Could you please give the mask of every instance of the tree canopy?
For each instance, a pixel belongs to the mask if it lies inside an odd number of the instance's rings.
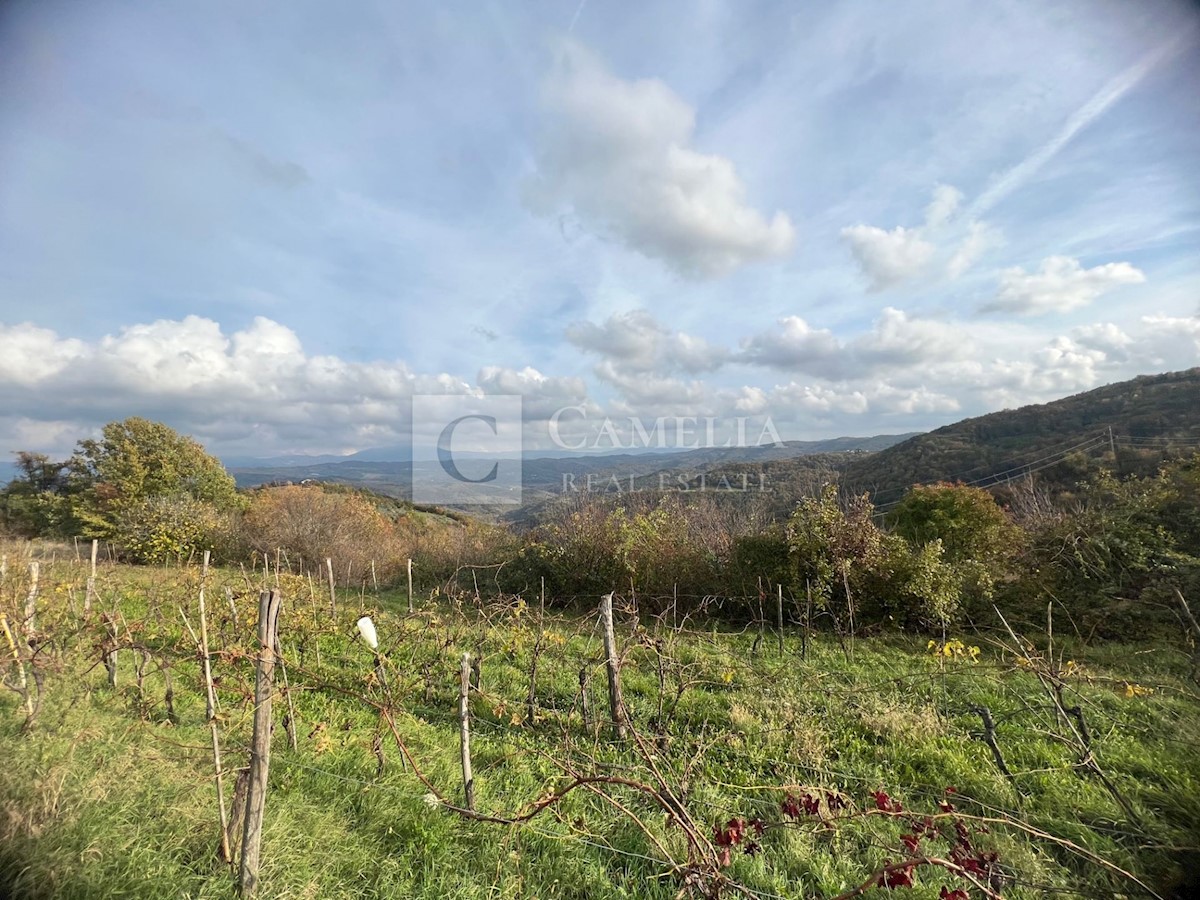
[[[21,474],[0,492],[0,512],[7,527],[28,535],[96,537],[120,543],[135,559],[156,560],[170,554],[190,552],[210,543],[225,514],[240,505],[235,482],[216,458],[207,453],[199,442],[163,424],[135,416],[103,426],[100,438],[81,440],[70,460],[55,462],[43,454],[23,452],[17,454]]]

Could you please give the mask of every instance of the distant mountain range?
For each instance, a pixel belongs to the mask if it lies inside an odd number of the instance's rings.
[[[911,434],[846,437],[815,441],[790,441],[777,445],[736,448],[715,447],[675,451],[596,453],[571,453],[564,455],[528,455],[522,462],[522,506],[537,503],[562,492],[571,485],[598,484],[615,477],[625,483],[631,478],[645,478],[667,472],[673,482],[678,476],[691,477],[719,465],[755,464],[806,457],[854,452],[874,452],[910,438]],[[256,461],[251,465],[231,465],[238,460],[225,461],[241,488],[265,484],[308,480],[331,481],[358,486],[396,497],[410,497],[414,474],[435,468],[439,463],[400,456],[408,448],[377,448],[332,461],[317,456],[301,465],[294,465],[295,456]],[[484,514],[501,512],[473,507],[472,511]],[[377,456],[399,456],[392,459],[373,459]]]
[[[601,453],[532,453],[523,459],[522,511],[515,520],[526,520],[573,486],[587,483],[650,490],[661,484],[678,487],[726,479],[769,477],[775,492],[770,508],[777,514],[785,514],[796,499],[830,481],[839,481],[845,491],[870,493],[877,506],[886,508],[914,484],[951,480],[997,489],[1035,474],[1042,485],[1066,491],[1101,465],[1123,474],[1153,472],[1165,457],[1195,452],[1200,446],[1200,367],[1185,371],[1140,377],[1047,403],[970,418],[929,432],[786,442],[778,446]],[[227,457],[223,460],[241,487],[309,479],[354,485],[399,498],[409,498],[414,476],[438,463],[412,457],[407,447],[380,447],[348,455],[289,455],[266,458]],[[0,460],[0,484],[16,476],[15,465]],[[511,506],[504,509],[469,508],[470,513],[513,516]]]

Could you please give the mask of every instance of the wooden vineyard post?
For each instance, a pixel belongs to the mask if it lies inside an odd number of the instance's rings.
[[[24,612],[24,631],[26,635],[31,635],[37,632],[37,598],[39,589],[40,565],[37,561],[31,561],[29,565],[30,587],[26,598]]]
[[[93,600],[95,596],[96,573],[98,548],[98,539],[93,539],[91,547],[90,570],[90,574],[87,581],[84,604],[84,608],[85,612],[90,611]]]
[[[412,569],[412,558],[407,558],[407,585],[408,607],[408,613],[414,612],[413,588]]]
[[[784,654],[784,630],[783,607],[783,595],[782,584],[777,584],[777,611],[778,645],[779,654],[782,658]]]
[[[459,705],[461,764],[466,808],[472,811],[475,807],[475,795],[470,750],[469,695],[471,675],[471,653],[463,653],[460,670],[460,682]]]
[[[255,686],[255,702],[249,776],[239,878],[239,890],[242,896],[252,896],[257,890],[261,847],[261,835],[265,804],[271,744],[272,707],[277,620],[281,598],[280,591],[271,590],[260,593],[258,632],[259,650]]]
[[[802,634],[802,660],[806,661],[809,638],[812,604],[812,599],[811,582],[806,578],[806,601],[804,621],[804,630]]]
[[[214,682],[212,676],[206,617],[205,590],[211,552],[206,550],[203,557],[199,598],[200,635],[202,662],[202,672],[206,688],[206,720],[210,729],[221,830],[221,848],[222,858],[227,861],[231,859],[231,854],[228,837],[228,822],[225,803],[217,718],[217,702]]]
[[[336,616],[336,597],[333,565],[331,558],[326,558],[326,566],[328,577],[330,597],[330,602],[331,616]]]
[[[616,643],[613,620],[613,593],[609,593],[601,599],[601,613],[608,682],[611,717],[616,738],[623,741],[626,737],[626,731],[620,682],[619,659]]]

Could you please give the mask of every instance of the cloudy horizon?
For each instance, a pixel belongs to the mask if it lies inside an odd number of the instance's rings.
[[[108,421],[136,414],[164,421],[224,456],[346,453],[407,442],[413,395],[523,396],[527,450],[555,450],[548,424],[564,407],[589,420],[715,419],[719,444],[737,420],[770,421],[785,441],[921,431],[999,409],[1047,401],[1131,377],[1200,366],[1200,119],[1193,86],[1200,81],[1200,15],[1185,2],[936,4],[839,3],[801,11],[783,3],[615,4],[574,0],[481,6],[473,12],[404,4],[131,5],[12,2],[0,15],[0,447],[61,455]]]

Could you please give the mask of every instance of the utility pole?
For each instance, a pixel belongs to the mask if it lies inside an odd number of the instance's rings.
[[[1114,433],[1111,425],[1109,425],[1107,429],[1111,452],[1113,457],[1113,466],[1114,474],[1119,474],[1119,470],[1118,459],[1116,450]]]

